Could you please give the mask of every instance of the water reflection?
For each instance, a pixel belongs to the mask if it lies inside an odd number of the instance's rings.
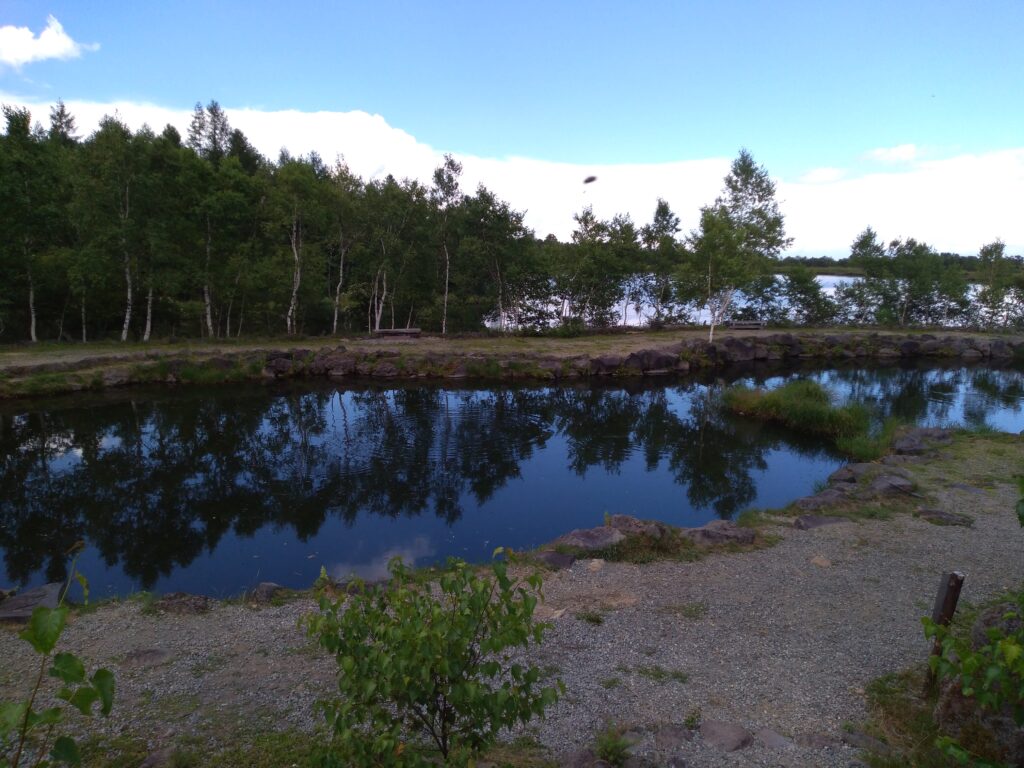
[[[722,414],[716,401],[724,382],[709,377],[653,386],[638,382],[605,386],[447,390],[434,387],[361,388],[347,391],[310,387],[269,391],[260,387],[144,393],[55,401],[45,408],[0,411],[0,585],[61,579],[65,574],[64,552],[79,538],[91,544],[83,565],[104,592],[186,588],[218,595],[236,592],[258,579],[308,586],[323,563],[339,576],[375,577],[393,553],[426,562],[451,554],[484,559],[496,545],[531,547],[572,527],[597,524],[602,511],[634,513],[682,524],[699,524],[714,516],[730,517],[749,505],[780,505],[809,490],[841,461],[823,443]],[[771,387],[794,375],[812,375],[848,398],[875,404],[879,412],[928,423],[960,422],[1020,430],[1022,390],[1019,374],[1009,369],[840,369],[800,374],[763,371],[744,378]]]

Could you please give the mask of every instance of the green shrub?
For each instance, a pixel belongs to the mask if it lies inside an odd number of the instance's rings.
[[[612,766],[621,767],[629,756],[628,750],[631,745],[629,741],[624,737],[622,728],[609,724],[598,733],[595,742],[595,753],[599,759],[604,761]]]
[[[84,664],[76,655],[66,652],[56,652],[56,647],[65,627],[69,611],[62,596],[56,608],[41,606],[35,608],[26,627],[19,633],[19,637],[29,643],[41,660],[28,701],[0,701],[0,768],[19,768],[23,766],[78,765],[82,760],[76,741],[66,735],[54,736],[54,731],[62,724],[66,709],[73,707],[86,716],[91,716],[97,702],[102,715],[107,716],[112,708],[114,692],[114,676],[108,669],[100,669],[88,678]],[[46,675],[59,681],[61,685],[54,696],[64,704],[37,710],[36,705]],[[88,584],[72,565],[71,572],[80,582],[87,597]]]
[[[464,765],[494,743],[500,730],[529,721],[555,702],[563,689],[560,681],[549,687],[541,687],[542,670],[510,660],[507,651],[540,642],[547,627],[533,618],[542,582],[536,573],[521,583],[512,582],[505,561],[493,561],[490,574],[482,576],[462,561],[451,560],[434,585],[417,577],[396,558],[389,565],[391,580],[386,585],[360,586],[352,597],[333,600],[322,591],[319,612],[307,618],[309,632],[337,659],[339,696],[320,704],[333,735],[334,747],[343,765],[380,766],[423,766],[430,762],[410,736],[434,745],[448,765]]]

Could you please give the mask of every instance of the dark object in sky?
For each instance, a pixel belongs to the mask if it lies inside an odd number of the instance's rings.
[[[597,177],[593,175],[586,177],[583,182],[585,184],[589,184],[597,180]]]

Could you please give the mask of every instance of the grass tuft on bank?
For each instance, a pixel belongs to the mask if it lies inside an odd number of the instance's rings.
[[[833,403],[831,394],[821,384],[808,380],[796,380],[772,390],[740,386],[729,387],[722,395],[723,407],[734,414],[776,424],[801,432],[831,438],[839,451],[859,461],[869,461],[878,458],[886,452],[899,426],[898,420],[889,419],[878,429],[873,429],[871,415],[867,408],[859,404],[838,406]]]

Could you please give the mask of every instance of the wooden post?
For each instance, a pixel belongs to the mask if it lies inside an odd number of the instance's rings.
[[[931,618],[934,623],[943,626],[948,626],[954,616],[965,577],[961,572],[955,571],[944,573],[941,579]],[[933,641],[932,655],[937,656],[941,654],[941,644],[937,638]],[[934,674],[929,668],[927,683],[929,687],[934,683]]]

